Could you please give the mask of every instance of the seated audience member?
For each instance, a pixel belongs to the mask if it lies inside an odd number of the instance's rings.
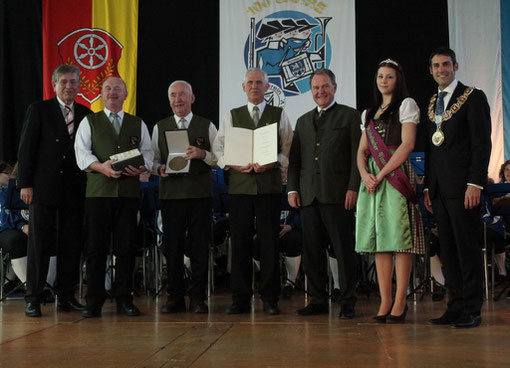
[[[506,266],[506,247],[508,243],[506,240],[506,235],[510,230],[510,216],[506,215],[502,219],[504,225],[503,234],[495,234],[491,231],[487,234],[490,235],[489,240],[493,240],[495,245],[495,253],[494,262],[498,270],[498,278],[503,279],[507,277]],[[506,160],[502,165],[499,172],[499,183],[510,183],[510,160]],[[510,193],[502,197],[495,198],[492,205],[500,207],[503,206],[508,206],[510,202],[507,202],[510,195]],[[501,221],[501,216],[494,216],[493,223],[497,223]]]
[[[24,210],[11,210],[6,208],[8,197],[7,186],[10,178],[16,177],[17,165],[13,169],[10,165],[0,161],[0,245],[9,255],[13,271],[22,283],[26,283],[27,263],[27,246],[29,226],[28,225],[28,211]],[[53,286],[56,274],[56,256],[50,257],[50,265],[46,281],[49,286]],[[44,292],[44,302],[50,302],[54,301],[50,290]]]

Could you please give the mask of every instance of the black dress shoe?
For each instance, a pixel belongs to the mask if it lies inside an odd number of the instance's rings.
[[[60,296],[57,300],[57,312],[80,312],[84,310],[85,306],[79,303],[74,297],[70,298],[60,298]]]
[[[355,313],[354,306],[350,304],[346,304],[346,305],[341,306],[341,309],[339,313],[339,318],[344,319],[351,319],[355,317]]]
[[[341,293],[340,289],[336,288],[334,288],[331,294],[331,301],[335,303],[338,303],[340,301],[341,297]]]
[[[280,314],[280,311],[276,302],[264,302],[263,305],[263,311],[267,314],[272,315],[276,315]]]
[[[41,314],[40,303],[38,302],[27,302],[25,312],[26,316],[31,317],[41,317],[42,313]]]
[[[247,313],[251,312],[251,305],[249,304],[242,304],[236,303],[234,302],[226,311],[227,314],[240,314]]]
[[[305,307],[296,311],[297,316],[298,315],[305,316],[313,315],[328,314],[329,312],[329,306],[326,304],[318,304],[310,303]]]
[[[85,318],[91,318],[100,317],[101,315],[101,308],[99,307],[100,308],[85,307],[85,309],[81,312],[81,316]]]
[[[441,316],[441,317],[433,319],[429,319],[428,324],[437,325],[449,325],[455,322],[460,317],[460,313],[448,310]]]
[[[161,307],[161,312],[166,314],[170,314],[184,312],[186,311],[186,307],[184,299],[179,299],[181,300],[168,300],[162,308]]]
[[[140,314],[140,310],[130,301],[128,302],[123,302],[117,303],[117,313],[119,314],[123,314],[129,316],[139,316]]]
[[[207,314],[209,311],[207,304],[203,301],[200,301],[196,302],[191,302],[190,305],[190,311],[194,313],[201,314]]]
[[[451,327],[456,328],[471,328],[479,326],[481,322],[481,315],[466,314],[457,319],[453,324],[452,322]]]
[[[45,304],[55,303],[55,298],[51,290],[49,289],[44,289],[41,295],[41,299],[44,305]]]
[[[293,294],[293,289],[292,285],[286,285],[282,290],[282,298],[286,300],[292,299],[291,298]]]
[[[408,307],[406,303],[404,310],[402,314],[398,316],[391,314],[387,317],[387,321],[385,321],[389,324],[400,324],[405,323],[406,313],[407,315]]]

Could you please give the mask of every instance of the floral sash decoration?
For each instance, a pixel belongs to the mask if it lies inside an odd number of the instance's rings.
[[[368,126],[365,130],[366,131],[369,149],[371,154],[379,168],[382,169],[390,159],[392,155],[381,136],[375,128],[373,119],[371,120]],[[411,185],[407,176],[400,167],[398,167],[385,177],[392,186],[397,190],[411,203],[417,203],[417,198],[415,190]]]

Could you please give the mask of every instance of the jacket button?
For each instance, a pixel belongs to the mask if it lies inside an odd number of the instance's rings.
[[[317,158],[316,156],[315,159],[316,161],[320,159],[318,157]]]
[[[61,169],[60,173],[63,174],[63,171]]]
[[[320,145],[320,143],[316,143],[316,146],[319,147]]]
[[[63,155],[63,159],[66,159],[66,157],[67,156]]]
[[[57,137],[56,142],[59,142],[59,139]]]

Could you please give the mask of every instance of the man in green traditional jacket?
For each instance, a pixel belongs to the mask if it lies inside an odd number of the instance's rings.
[[[210,120],[193,114],[190,107],[195,100],[191,85],[187,81],[177,80],[170,84],[168,91],[169,102],[174,115],[159,121],[154,128],[152,138],[152,146],[155,154],[153,168],[153,172],[160,176],[160,184],[159,193],[164,232],[163,243],[163,250],[167,260],[168,280],[167,288],[168,300],[161,309],[162,313],[171,313],[184,312],[186,308],[184,297],[186,295],[183,259],[186,241],[188,238],[191,263],[191,278],[187,293],[190,298],[190,310],[195,313],[208,313],[208,307],[205,302],[206,294],[208,259],[208,251],[211,240],[212,193],[211,166],[216,166],[216,157],[211,152],[217,130]],[[179,129],[186,129],[189,143],[184,158],[190,162],[189,171],[183,174],[166,172],[170,147],[166,143],[165,132]],[[171,160],[168,165],[172,167],[174,159],[181,159],[182,155]]]
[[[299,118],[296,125],[290,155],[288,178],[288,201],[293,208],[301,208],[301,215],[303,234],[303,258],[305,272],[308,278],[312,300],[306,307],[298,310],[297,315],[309,315],[329,313],[328,296],[326,291],[327,275],[327,259],[326,252],[329,243],[333,247],[338,263],[338,270],[341,294],[339,302],[341,306],[339,318],[351,318],[355,317],[354,306],[356,301],[355,292],[355,281],[356,261],[353,238],[353,212],[356,202],[360,179],[356,163],[357,150],[360,139],[360,115],[357,110],[335,102],[336,82],[335,75],[329,69],[320,69],[315,71],[310,80],[311,93],[317,106],[312,110]]]
[[[123,104],[127,96],[127,89],[123,79],[116,77],[111,77],[104,81],[102,88],[102,96],[105,107],[102,111],[89,115],[82,120],[76,135],[75,150],[78,167],[87,172],[85,215],[87,231],[86,257],[87,283],[86,308],[82,313],[83,317],[100,317],[102,306],[106,298],[104,283],[106,266],[106,258],[111,246],[116,257],[115,270],[115,280],[112,290],[116,300],[118,313],[133,316],[139,315],[140,311],[133,303],[133,277],[135,262],[137,216],[140,200],[139,174],[151,169],[153,156],[149,133],[145,124],[140,118],[127,113],[123,109]],[[113,169],[111,155],[128,151],[139,148],[144,160],[144,165],[137,167],[130,165],[121,171]]]
[[[248,98],[248,104],[231,110],[220,126],[217,136],[213,145],[213,151],[218,159],[218,166],[225,169],[229,178],[229,216],[232,247],[231,287],[233,291],[233,304],[227,309],[228,314],[246,313],[251,311],[253,261],[252,257],[253,237],[255,230],[259,239],[260,253],[260,279],[259,286],[264,312],[268,314],[279,314],[278,302],[280,291],[280,275],[278,245],[278,236],[280,229],[280,210],[282,187],[282,172],[288,165],[288,155],[293,133],[288,117],[281,108],[265,104],[264,95],[269,86],[267,73],[254,68],[247,71],[242,86]],[[264,165],[253,163],[242,166],[225,166],[224,157],[225,131],[232,127],[244,128],[253,130],[274,123],[278,123],[278,161]]]

